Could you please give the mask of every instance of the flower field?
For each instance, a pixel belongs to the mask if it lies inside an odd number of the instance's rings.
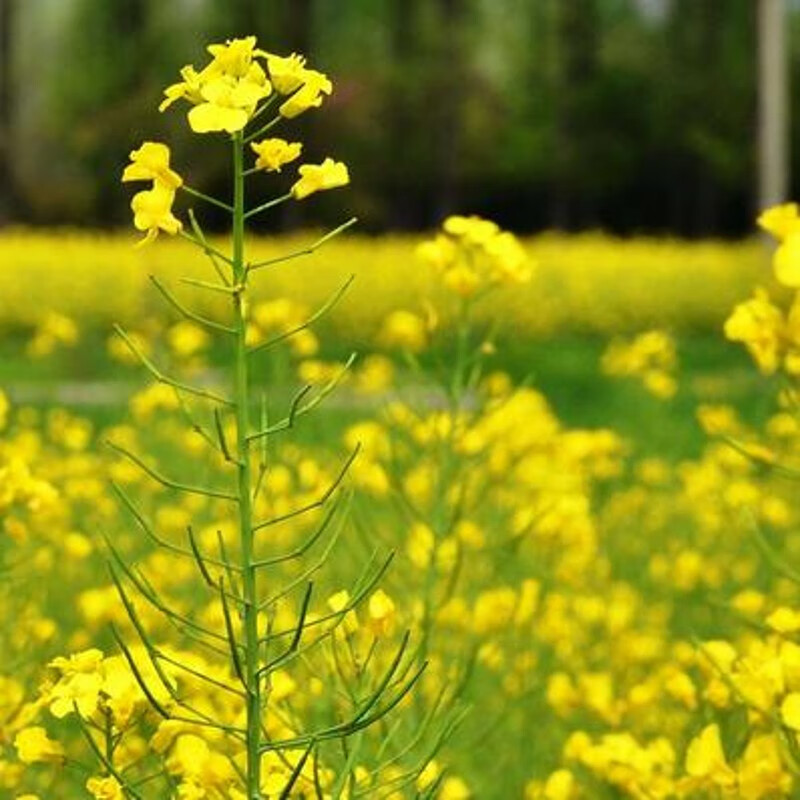
[[[507,296],[488,299],[481,311],[485,319],[500,315],[517,334],[540,337],[572,330],[612,335],[658,326],[717,333],[731,306],[745,295],[757,281],[765,282],[769,258],[759,241],[736,243],[712,242],[692,243],[654,239],[616,239],[606,234],[572,236],[546,234],[523,242],[528,256],[537,267],[529,283]],[[185,241],[160,240],[146,250],[132,249],[130,236],[72,231],[49,232],[21,231],[0,233],[0,318],[6,326],[32,327],[50,310],[90,325],[109,327],[112,323],[133,324],[144,317],[163,317],[165,308],[151,289],[149,274],[171,282],[186,276],[209,277],[207,262]],[[356,276],[351,288],[326,321],[345,337],[372,338],[388,311],[416,304],[435,287],[431,276],[418,263],[414,252],[420,237],[350,235],[327,243],[311,260],[299,260],[288,269],[260,275],[254,290],[258,297],[292,297],[313,307],[320,305],[351,275]],[[315,240],[314,235],[252,238],[251,249],[260,260],[305,248]],[[188,296],[204,307],[222,304],[219,298],[188,289]]]
[[[312,419],[297,422],[296,440],[276,441],[260,511],[287,515],[337,486],[349,509],[301,563],[284,562],[280,579],[299,586],[325,555],[309,612],[322,619],[368,586],[363,607],[347,612],[332,653],[275,672],[268,728],[278,737],[338,705],[328,690],[334,675],[355,693],[374,640],[383,646],[372,658],[383,667],[406,629],[424,640],[426,673],[380,729],[360,740],[351,796],[407,796],[373,789],[419,767],[416,786],[436,783],[439,797],[569,797],[788,796],[793,780],[793,705],[800,697],[792,633],[800,627],[792,562],[800,557],[794,485],[786,476],[800,444],[796,419],[771,385],[749,368],[752,389],[775,394],[773,412],[756,431],[728,404],[695,402],[693,458],[659,454],[641,430],[622,436],[618,408],[606,403],[601,427],[570,427],[535,384],[523,385],[518,363],[491,370],[511,335],[569,355],[569,329],[591,331],[607,344],[605,357],[581,362],[589,380],[624,392],[617,397],[668,424],[675,399],[660,390],[666,378],[684,387],[693,377],[675,355],[691,350],[698,331],[714,331],[729,367],[735,345],[723,342],[722,320],[765,266],[759,246],[622,242],[591,236],[532,240],[525,249],[536,276],[519,290],[499,289],[477,305],[469,342],[480,347],[500,309],[511,315],[464,410],[447,410],[455,311],[411,239],[341,239],[260,287],[250,337],[255,344],[301,323],[353,272],[353,287],[318,325],[274,348],[258,380],[278,416],[297,388],[338,376],[337,354],[353,340],[369,346]],[[186,421],[201,409],[183,407],[172,388],[153,381],[109,329],[109,318],[125,320],[144,351],[187,378],[213,382],[226,357],[202,328],[156,306],[146,270],[172,282],[185,248],[172,242],[137,252],[126,237],[18,233],[3,238],[3,319],[8,333],[2,452],[5,583],[2,783],[13,796],[81,786],[83,738],[75,716],[110,717],[128,733],[118,752],[121,765],[160,761],[177,785],[199,782],[208,797],[230,797],[237,776],[208,738],[157,718],[109,632],[112,623],[140,661],[148,657],[105,566],[111,553],[124,553],[177,608],[197,607],[197,620],[218,621],[222,610],[190,559],[176,559],[147,536],[135,508],[153,513],[151,533],[179,548],[190,522],[205,553],[216,552],[218,531],[234,539],[221,500],[174,493],[106,443],[158,456],[161,470],[207,482],[222,460]],[[136,611],[155,641],[170,641],[164,658],[221,681],[212,692],[179,676],[201,709],[234,723],[242,713],[221,688],[231,679],[153,607],[140,600]],[[114,393],[104,407],[14,403],[16,372],[34,371],[41,386],[69,381],[75,368],[138,387],[128,401]],[[265,547],[296,548],[325,517],[275,527]],[[302,247],[309,237],[258,242],[259,258]],[[276,786],[286,781],[294,762],[264,759]],[[670,287],[669,303],[646,292],[646,270]],[[704,275],[705,308],[687,288],[689,268]],[[629,334],[649,322],[669,323],[676,336]],[[535,296],[550,286],[550,317],[537,315]],[[398,760],[389,759],[381,738],[396,730]],[[360,452],[340,484],[341,462],[360,444]],[[380,590],[368,565],[381,565]]]
[[[3,797],[162,800],[392,799],[772,798],[800,796],[800,428],[796,382],[800,369],[800,216],[794,204],[765,211],[758,224],[779,242],[773,258],[763,243],[696,243],[546,235],[523,241],[478,216],[450,216],[429,237],[358,237],[344,224],[330,233],[251,237],[249,219],[276,205],[347,185],[350,173],[342,162],[303,163],[288,191],[259,205],[247,205],[246,178],[278,171],[299,157],[300,143],[260,138],[265,129],[321,105],[332,84],[297,56],[282,57],[257,49],[254,37],[208,47],[210,63],[167,88],[163,108],[186,102],[192,132],[231,134],[232,204],[187,187],[166,144],[148,141],[132,152],[122,180],[148,183],[130,201],[144,249],[122,234],[11,232],[0,237],[0,533],[0,790]],[[192,210],[175,210],[180,192],[224,208],[231,217],[231,237],[206,237]],[[250,135],[246,128],[277,98],[278,117]]]

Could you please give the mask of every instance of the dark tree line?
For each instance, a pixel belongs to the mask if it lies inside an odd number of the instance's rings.
[[[354,182],[349,201],[370,229],[429,227],[454,210],[483,213],[521,231],[555,226],[567,229],[604,226],[621,232],[668,231],[686,235],[739,234],[752,229],[755,157],[755,29],[753,0],[664,0],[664,16],[654,19],[643,13],[639,0],[224,0],[0,0],[0,222],[118,225],[127,219],[127,195],[117,182],[127,150],[137,145],[146,131],[159,130],[173,142],[195,185],[225,193],[224,167],[206,141],[188,134],[180,114],[159,115],[155,109],[160,92],[184,63],[202,61],[201,43],[254,32],[267,49],[302,52],[335,79],[336,91],[325,114],[298,119],[310,159],[333,153],[350,164]],[[338,200],[320,197],[314,218],[339,215]],[[303,209],[294,207],[273,224],[284,226],[302,223]],[[800,71],[799,47],[791,71]],[[794,16],[792,40],[800,43]]]

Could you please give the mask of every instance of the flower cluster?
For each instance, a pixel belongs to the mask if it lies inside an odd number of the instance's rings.
[[[324,96],[331,94],[332,84],[325,74],[306,68],[304,57],[294,55],[283,57],[258,49],[254,35],[241,39],[235,39],[222,44],[212,44],[207,49],[213,59],[199,71],[189,64],[181,70],[182,81],[168,87],[165,91],[166,96],[160,107],[161,112],[180,99],[188,101],[192,106],[188,113],[188,120],[193,132],[202,133],[224,131],[230,133],[241,131],[255,114],[259,103],[275,93],[286,96],[278,112],[285,118],[293,118],[311,108],[319,107]]]
[[[629,341],[617,338],[608,346],[601,359],[601,366],[603,373],[610,376],[635,377],[640,379],[647,391],[657,397],[664,399],[672,397],[678,389],[675,374],[677,367],[677,358],[674,340],[667,332],[656,330],[652,330],[641,334]]]
[[[527,283],[531,277],[531,263],[520,243],[511,233],[502,231],[494,222],[477,217],[452,216],[443,223],[442,230],[432,241],[422,244],[418,249],[419,255],[439,272],[446,287],[458,295],[468,298],[481,291],[496,285]]]
[[[130,153],[131,164],[124,169],[122,181],[152,181],[152,188],[136,193],[131,202],[131,207],[134,213],[134,224],[137,229],[147,233],[143,243],[151,242],[161,230],[173,235],[181,232],[182,224],[172,213],[172,207],[177,189],[183,184],[182,178],[170,168],[170,152],[168,147],[161,143],[145,141],[140,148]]]
[[[252,171],[278,172],[301,155],[302,144],[277,138],[255,139],[282,119],[292,119],[307,110],[321,106],[323,97],[332,93],[332,84],[324,74],[306,67],[305,59],[295,54],[283,57],[258,49],[255,36],[208,46],[211,61],[199,71],[190,64],[181,69],[182,81],[168,87],[159,109],[163,111],[180,99],[192,105],[187,115],[190,128],[198,134],[224,132],[243,139],[243,131],[248,124],[267,110],[276,96],[286,96],[278,111],[278,116],[247,137],[257,158]],[[182,177],[170,168],[170,150],[164,143],[148,141],[130,154],[131,163],[124,171],[122,181],[152,181],[152,187],[135,195],[131,202],[135,228],[146,233],[143,243],[151,242],[161,230],[172,235],[182,232],[183,224],[172,212],[176,191],[182,187],[190,194],[209,200],[207,196],[185,185]],[[304,164],[299,167],[299,175],[287,196],[301,201],[315,192],[341,187],[349,184],[349,172],[345,164],[326,157],[321,164]],[[227,204],[211,200],[217,205],[227,208]],[[287,198],[279,198],[267,207]]]

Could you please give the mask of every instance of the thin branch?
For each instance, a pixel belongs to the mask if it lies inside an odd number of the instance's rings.
[[[122,502],[151,541],[158,546],[176,554],[189,558],[194,559],[192,551],[173,544],[159,536],[154,532],[141,513],[127,494],[113,479],[110,484]],[[204,556],[205,561],[219,567],[239,569],[236,565],[232,565],[208,556]]]
[[[120,326],[114,324],[114,329],[123,339],[129,348],[151,374],[156,381],[171,386],[177,390],[183,391],[228,406],[234,405],[230,401],[212,392],[177,381],[164,375],[158,368],[136,345]]]
[[[182,230],[179,235],[201,248],[206,254],[214,256],[232,266],[233,262],[232,259],[208,243],[205,237],[198,237],[197,234],[191,235]]]
[[[180,483],[164,477],[152,469],[140,458],[126,449],[111,442],[107,442],[108,446],[134,463],[153,479],[164,486],[178,491],[237,502],[238,498],[232,494],[216,490]]]
[[[325,515],[321,523],[310,537],[298,547],[294,550],[281,555],[263,559],[254,562],[251,566],[257,569],[281,563],[299,558],[307,552],[319,539],[326,529],[339,507],[340,500],[337,498]],[[353,496],[351,493],[348,498]]]
[[[180,188],[191,195],[207,202],[231,213],[233,212],[233,208],[228,204],[193,188],[183,183]]]
[[[192,311],[185,306],[158,280],[156,276],[151,274],[149,278],[159,292],[169,304],[185,317],[199,324],[214,330],[230,334],[234,334],[237,332],[231,327],[207,318]]]
[[[283,118],[279,115],[254,132],[244,137],[243,142],[246,144],[251,142],[258,138],[280,122]]]
[[[274,199],[264,203],[244,213],[244,219],[247,220],[260,213],[283,203],[291,199],[293,195],[289,192]]]
[[[311,399],[305,405],[300,405],[300,400],[309,392],[309,387],[303,387],[294,398],[288,416],[274,425],[248,435],[248,441],[254,441],[281,431],[291,429],[294,425],[296,419],[308,413],[318,406],[323,400],[337,388],[356,360],[356,354],[352,353],[343,366],[342,370]]]
[[[361,446],[359,443],[344,463],[339,473],[329,487],[318,499],[287,513],[273,517],[255,524],[253,527],[254,532],[286,521],[323,506],[335,492],[338,487],[342,482],[358,454]]]
[[[238,465],[238,461],[232,457],[230,450],[228,446],[222,423],[221,416],[219,409],[215,407],[213,413],[218,441],[220,451],[227,462],[234,463]]]
[[[303,330],[308,328],[321,318],[337,305],[339,301],[349,288],[355,279],[355,275],[350,275],[347,279],[326,302],[303,323],[261,343],[250,348],[248,353],[253,354],[273,346],[295,335]]]
[[[213,267],[223,284],[229,286],[231,282],[226,275],[222,267],[218,262],[216,257],[209,246],[207,239],[197,219],[193,209],[189,209],[188,213],[191,225],[196,237],[202,244],[204,252],[211,262]]]
[[[254,271],[303,256],[312,254],[319,248],[333,238],[344,232],[351,227],[359,220],[356,216],[347,221],[323,236],[311,245],[306,248],[281,256],[276,257],[260,262],[248,265],[247,269],[248,273]]]
[[[230,652],[235,672],[246,692],[250,693],[252,691],[246,680],[239,652],[240,645],[237,644],[232,620],[228,606],[224,588],[223,579],[219,578],[219,591],[227,637],[230,648]]]
[[[241,291],[241,287],[228,284],[225,285],[212,283],[187,277],[181,277],[181,282],[191,286],[229,295],[229,296],[237,293]]]

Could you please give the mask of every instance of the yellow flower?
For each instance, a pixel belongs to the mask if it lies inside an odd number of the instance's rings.
[[[424,319],[410,311],[398,309],[387,316],[378,335],[379,340],[385,347],[392,348],[396,347],[412,353],[418,353],[426,348],[428,337],[427,327]]]
[[[784,699],[781,706],[781,716],[786,726],[796,731],[800,731],[800,692],[790,692]]]
[[[18,757],[23,763],[28,764],[39,762],[48,762],[59,763],[63,761],[65,756],[64,749],[59,743],[49,739],[44,728],[37,726],[24,728],[17,733],[14,742]]]
[[[299,167],[300,177],[292,187],[291,192],[295,200],[301,200],[318,191],[341,187],[349,184],[349,173],[346,165],[341,162],[336,162],[328,156],[321,165],[305,164]]]
[[[140,148],[131,152],[130,157],[131,163],[124,170],[122,180],[124,182],[144,180],[152,180],[169,188],[176,189],[180,187],[183,182],[181,177],[169,167],[170,151],[167,145],[157,142],[147,141],[142,144]]]
[[[419,569],[425,569],[430,563],[435,547],[435,536],[431,528],[422,522],[415,522],[411,528],[406,546],[406,550],[411,563]]]
[[[172,351],[177,355],[183,358],[188,358],[207,348],[210,342],[210,337],[206,330],[194,323],[187,320],[184,320],[175,324],[167,333],[167,340]]]
[[[178,99],[185,99],[193,105],[188,115],[189,124],[193,131],[199,133],[222,131],[233,133],[243,129],[253,115],[260,100],[271,95],[272,87],[263,68],[256,59],[265,57],[266,53],[256,48],[256,40],[253,36],[242,39],[235,39],[222,44],[212,44],[207,49],[214,59],[199,73],[190,65],[181,70],[182,81],[165,89],[166,97],[159,107],[162,112]]]
[[[422,792],[433,784],[438,778],[441,773],[441,766],[434,760],[430,760],[425,766],[418,776],[415,784],[418,791]]]
[[[258,101],[271,93],[260,66],[253,64],[253,75],[234,81],[224,76],[215,79],[203,85],[200,91],[203,101],[189,111],[188,118],[190,126],[195,133],[203,133],[223,131],[233,133],[243,129],[254,112]]]
[[[773,258],[773,267],[777,280],[785,286],[793,288],[800,288],[800,233],[792,233],[784,239],[776,251]]]
[[[319,107],[322,103],[323,95],[330,95],[332,91],[332,84],[324,73],[313,70],[304,70],[302,77],[303,83],[279,108],[280,115],[288,119],[294,118],[310,108]]]
[[[445,779],[437,796],[437,800],[468,800],[473,796],[464,780],[457,776],[453,776]]]
[[[174,235],[182,230],[182,223],[172,213],[172,205],[174,201],[175,191],[159,183],[155,183],[152,189],[143,191],[136,194],[131,201],[131,207],[134,213],[134,225],[136,229],[147,233],[145,238],[141,240],[140,245],[153,241],[161,230]]]
[[[748,743],[739,766],[739,796],[744,800],[759,800],[766,797],[785,797],[790,795],[792,782],[791,774],[783,767],[781,755],[781,743],[775,735],[761,734],[753,737]]]
[[[115,778],[111,776],[105,777],[91,777],[86,783],[86,788],[96,800],[124,800],[125,796],[121,786]]]
[[[753,298],[736,306],[724,326],[724,334],[729,340],[743,342],[762,373],[772,374],[778,367],[782,331],[784,323],[781,311],[771,303],[765,290],[757,287]]]
[[[294,53],[289,56],[283,57],[272,54],[268,54],[266,58],[268,73],[273,86],[278,93],[285,95],[290,94],[303,85],[306,73],[305,67],[306,59]]]
[[[800,233],[800,214],[798,214],[798,205],[794,203],[787,203],[768,208],[759,215],[757,223],[762,229],[774,236],[777,240],[782,241],[791,234]]]
[[[395,625],[396,615],[396,608],[392,598],[382,590],[379,589],[371,595],[368,602],[368,612],[369,618],[368,625],[375,636],[382,636],[391,635]]]
[[[688,775],[695,778],[708,779],[714,784],[721,787],[730,787],[735,784],[736,778],[735,774],[726,761],[721,742],[719,726],[715,723],[705,727],[698,736],[691,741],[687,749],[685,767]]]
[[[201,77],[192,65],[187,65],[181,69],[180,74],[184,81],[168,86],[164,93],[166,97],[159,106],[159,110],[161,113],[179,99],[184,98],[194,104],[200,103],[203,99],[200,92],[201,86]]]
[[[780,606],[767,617],[766,622],[769,627],[779,633],[785,634],[800,631],[800,612],[795,611],[785,606]]]
[[[349,593],[345,590],[341,590],[328,598],[327,605],[335,615],[340,615],[345,612],[343,618],[340,616],[334,618],[336,625],[341,619],[342,628],[345,634],[353,634],[359,627],[359,623],[357,613],[352,609],[345,611],[351,603],[351,599]]]
[[[299,157],[302,149],[302,143],[289,143],[279,138],[272,138],[252,143],[251,147],[258,157],[255,164],[256,168],[268,171],[280,171],[282,166],[293,161]]]
[[[549,775],[544,785],[542,797],[546,800],[568,800],[575,796],[576,788],[576,781],[572,772],[566,769],[559,769]]]
[[[210,73],[217,70],[234,77],[244,77],[250,74],[254,57],[266,57],[266,53],[256,47],[257,41],[255,36],[249,36],[244,38],[228,40],[225,44],[212,44],[207,46],[207,50],[213,57],[213,62],[206,68]]]

